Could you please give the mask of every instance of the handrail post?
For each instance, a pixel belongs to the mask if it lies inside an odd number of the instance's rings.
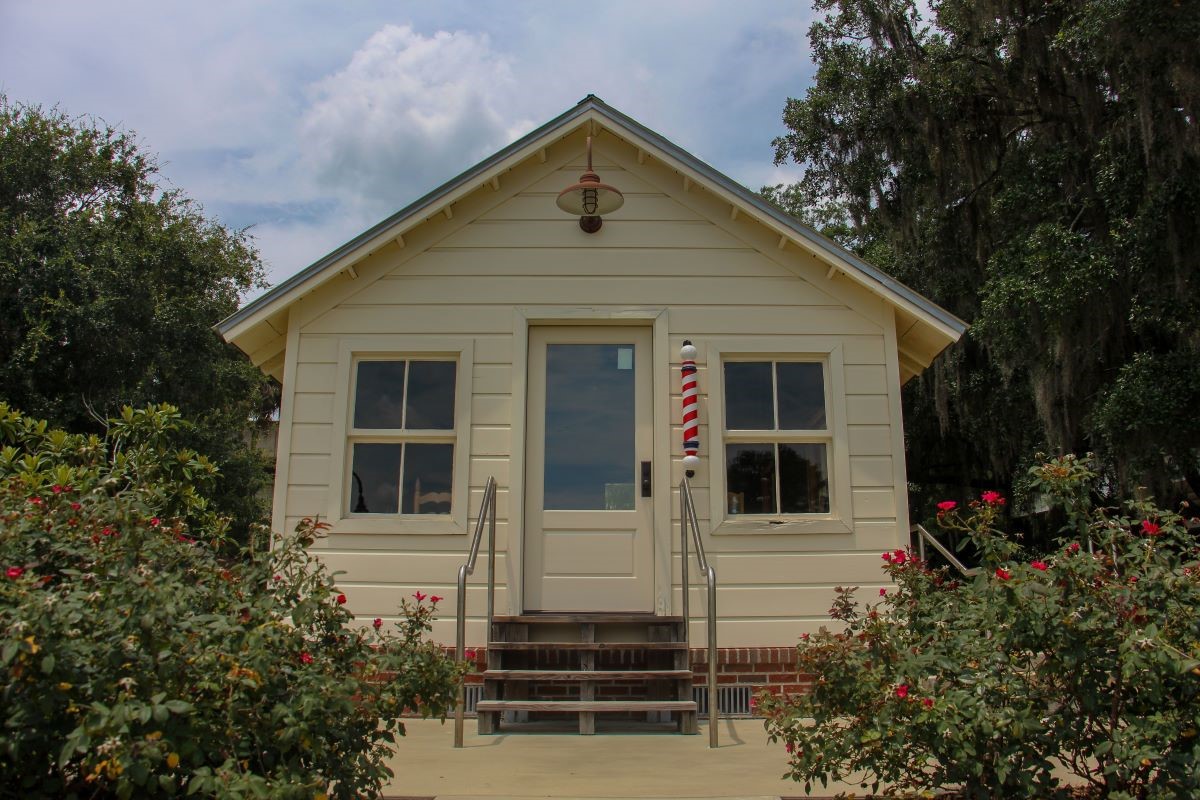
[[[462,663],[465,655],[465,629],[466,583],[469,566],[465,564],[459,568],[457,587],[456,647],[455,652],[456,662]],[[465,707],[465,677],[459,680],[456,700],[454,730],[454,748],[462,748],[464,743]]]
[[[710,748],[718,748],[718,736],[717,647],[717,631],[716,572],[708,563],[699,531],[699,526],[689,482],[686,476],[680,483],[681,508],[682,602],[685,632],[690,628],[688,561],[689,549],[687,538],[689,527],[692,534],[699,568],[704,572],[708,589],[707,620],[707,656],[708,662],[707,691],[710,732]],[[690,634],[685,633],[685,640],[689,645],[689,664],[690,660]]]
[[[689,578],[688,518],[687,509],[687,498],[685,492],[685,486],[681,483],[680,490],[681,512],[680,522],[681,526],[681,583],[682,593],[681,608],[684,624],[684,642],[688,644],[689,662],[690,668],[690,628],[689,595],[690,591]]]
[[[718,703],[717,680],[717,634],[716,625],[717,615],[716,582],[715,570],[710,566],[707,570],[708,594],[708,700],[710,729],[709,742],[709,748],[718,748]]]
[[[491,495],[484,499],[488,501],[490,510],[488,522],[489,533],[488,570],[487,624],[485,635],[485,643],[490,644],[494,614],[495,570],[496,551],[495,547],[496,525],[496,504],[495,499],[496,487],[494,480],[490,485]]]
[[[460,568],[458,573],[455,659],[457,663],[463,663],[465,656],[466,580],[473,573],[478,555],[485,518],[489,527],[489,568],[486,630],[486,636],[489,643],[494,612],[495,550],[495,531],[496,511],[495,506],[496,482],[494,476],[488,478],[467,561]],[[465,677],[459,681],[455,707],[454,736],[454,748],[462,748],[464,744],[465,702]]]

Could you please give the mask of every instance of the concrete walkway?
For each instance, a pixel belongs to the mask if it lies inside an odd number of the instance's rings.
[[[464,749],[453,749],[453,724],[418,719],[407,723],[407,736],[400,740],[390,765],[396,776],[385,791],[385,797],[470,798],[770,798],[803,796],[803,785],[781,779],[788,762],[782,745],[768,743],[761,720],[720,720],[720,748],[709,750],[707,725],[701,725],[700,735],[684,736],[673,733],[600,733],[591,737],[565,733],[502,733],[485,737],[474,734],[474,720],[468,720]],[[818,789],[821,797],[858,789],[851,786],[833,786]]]

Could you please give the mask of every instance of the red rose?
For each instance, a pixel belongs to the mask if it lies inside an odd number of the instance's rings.
[[[907,697],[909,692],[909,688],[907,684],[901,684],[895,688],[895,694],[898,698],[903,699]]]
[[[891,563],[893,558],[892,553],[888,552],[884,552],[881,557],[886,563]]]
[[[1073,542],[1067,546],[1067,550],[1071,553],[1076,553],[1080,550],[1080,546],[1078,542]]]
[[[992,491],[986,491],[981,494],[982,501],[989,505],[1005,505],[1005,499],[998,492]]]
[[[41,505],[45,502],[40,497],[34,496],[29,498],[28,497],[28,502],[35,505]]]
[[[942,501],[937,503],[937,507],[940,511],[945,512],[949,511],[954,509],[957,505],[956,501],[951,500]]]
[[[71,509],[77,511],[81,509],[81,503],[73,501],[69,504]]]
[[[887,588],[880,588],[879,591],[879,596],[884,597],[882,596],[886,596],[887,592]]]
[[[382,626],[383,622],[381,618],[375,618],[372,624],[375,630],[379,630]]]
[[[931,698],[923,698],[922,703],[925,708],[932,708],[934,704],[934,700]]]
[[[897,549],[892,554],[892,563],[893,563],[899,566],[905,564],[908,559],[907,555],[903,549]]]
[[[302,664],[311,664],[313,661],[313,657],[307,652],[302,652],[300,655],[300,660]]]
[[[157,517],[153,517],[150,521],[150,526],[158,527],[161,523],[161,519]]]
[[[435,595],[433,595],[429,598],[432,604],[436,604],[445,598]]]
[[[1046,563],[1039,560],[1035,560],[1030,563],[1031,568],[1041,571],[1046,571],[1048,567]]]
[[[414,598],[418,601],[418,603],[422,602],[426,597],[426,595],[419,591],[413,593]]]
[[[1161,529],[1159,525],[1148,520],[1144,520],[1141,524],[1142,533],[1147,536],[1155,536],[1159,534]]]
[[[64,487],[56,483],[52,488],[52,492],[55,494],[59,494],[64,491]]]
[[[6,573],[7,577],[11,579],[16,579],[22,576],[25,570],[21,567],[17,566],[7,568]]]
[[[348,601],[344,594],[339,594],[336,599],[338,604],[344,604]]]
[[[995,572],[996,577],[1000,580],[1005,581],[1011,578],[1011,573],[1003,568],[997,568]]]
[[[464,651],[464,657],[466,660],[473,661],[476,659],[477,655],[476,651],[472,649],[468,649]]]

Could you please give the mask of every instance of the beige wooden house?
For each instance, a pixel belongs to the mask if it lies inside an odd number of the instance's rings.
[[[900,390],[966,329],[963,322],[597,98],[591,97],[394,215],[239,310],[218,329],[283,386],[273,520],[275,530],[291,529],[304,516],[318,516],[333,526],[318,546],[360,619],[394,617],[400,599],[419,591],[446,597],[435,635],[452,643],[455,585],[489,475],[498,480],[497,614],[606,612],[669,616],[680,610],[681,346],[688,339],[697,347],[701,462],[691,482],[705,548],[718,577],[718,638],[725,662],[739,660],[738,648],[788,648],[826,622],[834,585],[884,586],[879,553],[908,543],[908,517]],[[589,135],[599,178],[623,192],[624,204],[593,234],[556,206],[556,195],[584,172]],[[483,583],[473,579],[468,598],[467,644],[485,645]],[[693,608],[704,609],[703,589],[695,588]],[[692,628],[703,641],[703,619]]]

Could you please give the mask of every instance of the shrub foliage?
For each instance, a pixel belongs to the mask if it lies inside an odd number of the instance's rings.
[[[130,797],[188,795],[231,797],[357,797],[376,794],[389,774],[384,762],[406,709],[443,716],[454,700],[460,668],[426,637],[434,609],[428,603],[405,601],[396,631],[355,627],[331,577],[307,550],[323,526],[311,521],[266,548],[227,560],[226,522],[212,511],[205,496],[218,471],[203,455],[173,445],[183,423],[171,406],[125,411],[104,436],[67,434],[0,405],[0,771],[5,777],[0,793],[18,796]]]
[[[791,777],[808,785],[833,779],[857,780],[877,791],[884,783],[898,792],[955,789],[967,797],[1065,797],[1063,771],[1105,798],[1197,797],[1200,784],[1200,572],[1196,544],[1180,516],[1137,500],[1118,510],[1091,504],[1097,476],[1087,461],[1066,456],[1030,470],[1034,485],[1066,511],[1069,522],[1057,551],[1033,558],[999,528],[1005,500],[991,491],[960,509],[952,500],[940,504],[939,522],[975,545],[982,557],[981,573],[969,580],[929,566],[904,549],[884,554],[884,569],[897,586],[876,603],[856,604],[853,588],[839,588],[832,613],[845,627],[805,637],[799,648],[799,670],[816,677],[808,695],[761,698],[771,738],[787,743]]]

